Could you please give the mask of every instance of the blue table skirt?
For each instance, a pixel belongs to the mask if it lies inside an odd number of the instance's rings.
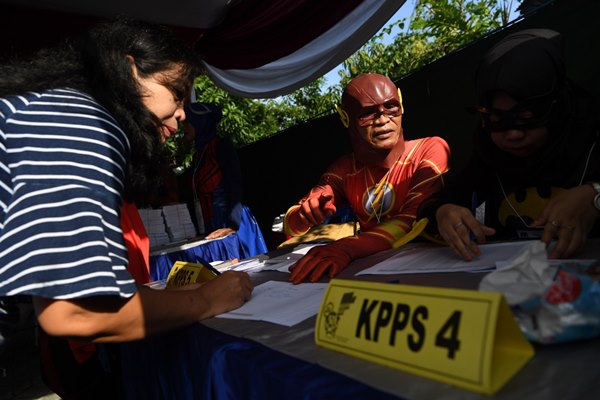
[[[185,261],[195,263],[201,263],[230,260],[235,258],[240,259],[245,258],[237,234],[231,234],[223,238],[217,240],[213,240],[184,250],[180,250],[158,255],[150,256],[150,274],[153,281],[166,279],[173,265],[177,261]]]
[[[284,354],[253,341],[228,335],[200,324],[196,324],[179,330],[140,341],[121,344],[121,359],[126,399],[198,399],[231,400],[254,399],[260,400],[275,399],[394,399],[398,398],[323,367]]]

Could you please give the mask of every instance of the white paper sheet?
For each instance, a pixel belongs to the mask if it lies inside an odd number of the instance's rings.
[[[274,270],[282,272],[289,273],[289,267],[292,265],[304,255],[312,248],[321,244],[312,244],[303,246],[289,253],[276,257],[265,259],[260,258],[241,262],[231,268],[237,271],[256,272],[265,270]]]
[[[289,267],[295,263],[307,253],[311,249],[314,247],[323,245],[323,243],[319,243],[313,244],[306,245],[294,250],[294,251],[287,255],[278,257],[267,261],[272,264],[265,269],[274,269],[278,271],[283,272],[289,273]]]
[[[519,241],[515,242],[495,243],[479,245],[481,256],[469,261],[460,258],[448,247],[431,246],[427,245],[415,246],[399,250],[399,252],[387,259],[367,269],[361,271],[356,275],[364,275],[371,274],[376,275],[445,272],[472,271],[484,271],[496,268],[497,263],[508,263],[527,248],[533,241]]]
[[[241,307],[233,311],[216,316],[222,318],[253,320],[260,320],[286,326],[292,326],[314,315],[318,312],[324,292],[327,287],[327,283],[305,283],[294,285],[288,282],[269,281],[255,287],[252,294],[252,298]]]

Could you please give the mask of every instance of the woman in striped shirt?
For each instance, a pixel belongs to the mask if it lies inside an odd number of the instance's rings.
[[[120,20],[101,24],[60,49],[42,51],[31,60],[0,66],[0,296],[31,295],[40,326],[50,335],[98,343],[130,341],[186,325],[238,307],[251,295],[252,285],[246,273],[228,272],[201,286],[179,291],[161,291],[138,286],[128,271],[128,249],[124,241],[120,220],[121,202],[146,196],[155,182],[163,142],[185,117],[183,103],[190,93],[193,80],[201,71],[194,52],[164,28],[132,21]]]

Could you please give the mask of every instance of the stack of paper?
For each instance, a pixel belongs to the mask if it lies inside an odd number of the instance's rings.
[[[162,207],[162,212],[165,222],[167,232],[171,241],[177,241],[192,238],[196,236],[196,230],[191,218],[189,211],[186,204],[175,204]]]
[[[158,246],[164,244],[170,243],[170,239],[166,229],[165,223],[161,209],[155,209],[145,208],[143,209],[138,209],[141,218],[149,238],[150,247]]]

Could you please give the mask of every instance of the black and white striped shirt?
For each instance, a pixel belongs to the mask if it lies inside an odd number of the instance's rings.
[[[126,136],[111,115],[91,97],[75,90],[61,89],[0,99],[0,296],[26,294],[49,298],[64,299],[101,295],[131,296],[136,289],[133,279],[127,271],[127,250],[124,243],[119,217],[129,143]]]

